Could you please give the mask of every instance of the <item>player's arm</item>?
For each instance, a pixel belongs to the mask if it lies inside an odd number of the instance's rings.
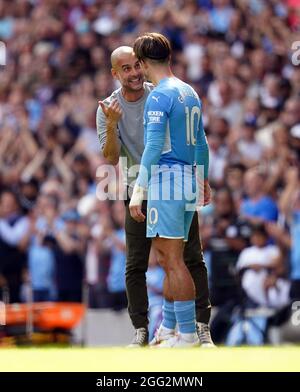
[[[196,164],[203,167],[203,171],[204,181],[202,189],[204,189],[203,201],[203,205],[206,205],[210,203],[211,195],[211,191],[208,178],[209,162],[209,150],[206,136],[203,125],[202,114],[199,123],[199,129],[197,133],[196,144]],[[202,184],[202,181],[199,183]]]
[[[117,101],[118,100],[114,100],[107,106],[101,101],[99,101],[99,106],[97,112],[96,120],[97,126],[97,131],[100,143],[101,148],[103,152],[103,156],[107,159],[110,164],[114,165],[118,164],[120,154],[121,144],[118,133],[117,126],[118,122],[122,115],[122,111]]]
[[[158,163],[164,146],[168,118],[168,114],[170,109],[170,98],[160,93],[154,93],[155,99],[152,99],[152,94],[149,96],[145,113],[147,126],[146,131],[146,140],[145,149],[142,156],[139,174],[135,184],[130,204],[130,210],[133,218],[139,221],[143,221],[145,218],[141,211],[140,205],[141,206],[144,196],[144,191],[148,188],[148,184],[151,177],[151,168]]]

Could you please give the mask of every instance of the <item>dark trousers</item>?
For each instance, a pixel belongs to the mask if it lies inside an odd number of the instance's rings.
[[[151,238],[146,238],[146,222],[138,223],[131,217],[129,209],[129,201],[126,201],[126,216],[125,220],[126,242],[126,289],[128,301],[128,310],[132,323],[135,328],[147,327],[148,323],[148,300],[146,284],[146,273],[148,266],[148,262],[151,245]],[[184,260],[191,274],[195,284],[196,292],[196,318],[198,322],[209,323],[211,308],[209,297],[207,270],[203,258],[202,248],[199,236],[198,218],[195,212],[189,234],[189,238],[184,250]],[[142,209],[145,216],[147,209],[147,204],[144,200]]]

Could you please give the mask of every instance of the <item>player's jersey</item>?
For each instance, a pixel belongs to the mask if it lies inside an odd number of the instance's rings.
[[[144,134],[145,144],[145,148],[142,159],[141,164],[146,170],[144,173],[148,172],[148,179],[150,178],[152,165],[166,165],[171,166],[178,165],[188,165],[203,164],[208,166],[206,159],[208,155],[207,143],[202,124],[201,111],[201,102],[196,92],[192,87],[175,77],[162,79],[149,95],[146,102],[144,113],[144,124],[145,130]],[[139,185],[147,187],[145,176],[141,172],[138,181]]]
[[[193,88],[175,77],[163,79],[149,95],[146,102],[144,114],[145,130],[145,149],[143,153],[137,184],[143,188],[148,188],[147,237],[159,237],[187,240],[191,223],[197,203],[199,193],[196,185],[193,165],[204,165],[204,176],[207,177],[208,163],[208,147],[201,119],[201,102]]]
[[[195,150],[197,133],[204,130],[199,130],[201,111],[201,102],[196,92],[192,87],[178,79],[174,77],[163,79],[149,95],[146,104],[144,113],[146,129],[144,135],[145,140],[147,140],[147,132],[154,130],[158,132],[162,132],[161,124],[166,124],[165,140],[163,150],[158,164],[170,164],[178,163],[192,166],[195,162]]]

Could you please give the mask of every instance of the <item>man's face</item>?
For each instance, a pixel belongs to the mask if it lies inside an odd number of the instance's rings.
[[[243,174],[242,170],[238,169],[239,168],[229,169],[227,176],[227,181],[228,185],[231,190],[240,190],[242,187],[243,189]]]
[[[266,245],[267,241],[268,238],[263,234],[259,233],[253,233],[251,237],[251,244],[257,247],[264,247]]]
[[[1,197],[0,202],[0,206],[1,214],[6,217],[16,212],[17,212],[18,208],[16,201],[13,195],[8,192],[4,192]]]
[[[297,124],[300,118],[299,116],[300,108],[299,101],[298,101],[291,99],[286,102],[284,109],[281,116],[283,122],[286,126],[291,127],[296,124]]]
[[[256,194],[261,191],[263,185],[263,181],[259,174],[253,171],[249,171],[245,174],[244,181],[244,185],[246,194],[250,197],[255,197]]]
[[[227,192],[221,191],[216,194],[214,202],[216,214],[220,217],[224,217],[232,215],[234,212],[233,205],[229,195]]]
[[[135,56],[133,52],[131,53],[125,53],[119,56],[113,69],[112,70],[112,74],[121,84],[123,88],[133,91],[139,91],[143,89],[144,75],[142,71],[141,65]]]

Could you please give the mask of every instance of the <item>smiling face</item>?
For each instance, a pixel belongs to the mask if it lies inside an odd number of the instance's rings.
[[[129,92],[135,92],[139,91],[143,89],[144,75],[142,71],[140,63],[135,56],[133,50],[129,51],[125,51],[117,54],[117,55],[113,62],[112,74],[115,79],[119,80],[123,88]]]

